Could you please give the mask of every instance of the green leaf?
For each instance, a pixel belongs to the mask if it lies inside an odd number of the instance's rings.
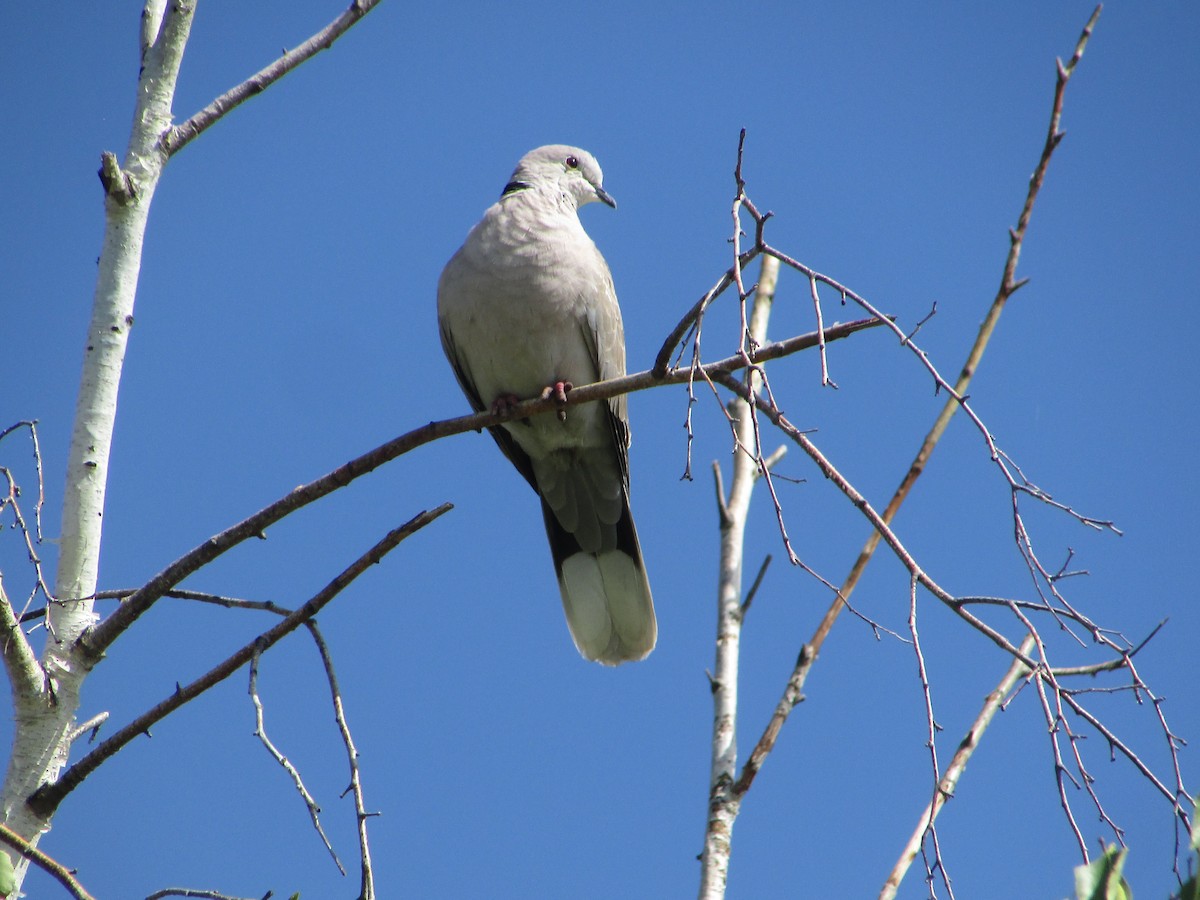
[[[1195,812],[1200,803],[1200,796],[1197,797],[1193,804],[1193,820],[1192,824],[1190,848],[1197,853],[1197,859],[1193,862],[1194,867],[1200,867],[1200,817]],[[1182,900],[1200,900],[1200,875],[1194,874],[1183,884],[1178,897]]]
[[[12,861],[6,852],[0,851],[0,895],[8,895],[16,892],[16,877]]]
[[[1088,865],[1080,865],[1075,871],[1076,900],[1133,900],[1132,890],[1122,876],[1122,871],[1127,853],[1127,849],[1111,846],[1105,849],[1104,856]]]

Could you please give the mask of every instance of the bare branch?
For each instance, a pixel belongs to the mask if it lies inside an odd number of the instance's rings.
[[[53,877],[77,900],[95,900],[74,876],[72,871],[38,849],[6,825],[0,823],[0,841],[13,849]]]
[[[263,648],[256,648],[251,657],[249,671],[249,685],[248,689],[255,711],[255,734],[273,759],[286,771],[304,802],[315,830],[332,858],[340,873],[344,876],[346,872],[319,820],[320,807],[307,789],[299,772],[289,759],[280,752],[266,733],[264,709],[258,690],[258,666]]]
[[[179,582],[238,544],[265,533],[266,529],[291,513],[344,486],[393,459],[434,440],[560,409],[562,405],[553,398],[532,398],[498,413],[484,412],[431,423],[400,436],[348,462],[311,483],[300,486],[273,503],[208,540],[175,561],[131,595],[105,619],[80,636],[78,652],[94,666],[108,648],[133,622]],[[673,370],[659,377],[650,370],[594,384],[575,387],[567,395],[566,405],[595,401],[664,385],[685,383],[691,374],[685,370]],[[750,356],[755,363],[787,356],[818,344],[817,334],[806,334],[761,347]],[[826,341],[845,337],[881,323],[868,319],[832,326],[825,333]],[[740,354],[703,366],[704,373],[733,372],[745,367],[745,360]]]
[[[811,647],[803,645],[792,674],[785,686],[783,694],[767,726],[747,760],[733,789],[735,795],[740,797],[748,791],[763,763],[773,748],[783,725],[794,707],[803,700],[802,687],[803,676],[811,665],[814,658]]]
[[[164,134],[161,141],[162,148],[169,155],[173,155],[230,111],[252,97],[257,95],[320,51],[328,49],[355,24],[376,7],[381,0],[353,0],[349,6],[332,22],[296,48],[286,52],[277,60],[216,99],[206,107]]]
[[[405,524],[391,531],[312,598],[271,629],[263,633],[204,675],[187,685],[179,688],[170,696],[111,736],[65,771],[57,782],[41,785],[27,801],[38,814],[49,817],[65,797],[104,762],[135,738],[148,732],[149,728],[186,703],[227,678],[251,660],[254,654],[270,647],[316,614],[369,567],[378,562],[402,541],[452,508],[452,504],[443,504],[433,510],[422,512]]]
[[[749,609],[766,573],[766,571],[772,560],[772,556],[767,553],[740,607],[740,614],[744,620],[745,616]]]
[[[20,626],[20,620],[12,606],[4,589],[2,576],[0,578],[0,644],[6,672],[14,692],[31,697],[41,693],[45,684],[45,674],[29,641]]]
[[[759,473],[770,483],[769,470],[763,464],[755,411],[752,402],[733,402],[726,410],[733,432],[732,480],[728,497],[724,499],[719,527],[721,544],[717,601],[716,657],[711,678],[713,709],[709,803],[701,861],[700,900],[719,900],[725,893],[731,848],[732,832],[740,807],[740,793],[736,790],[738,689],[740,637],[743,616],[742,585],[744,534],[752,492]],[[756,349],[765,345],[778,265],[764,257],[761,282],[769,285],[769,290],[757,295],[748,321],[743,321],[739,355],[747,363],[744,383],[747,394],[752,397],[765,382],[762,367],[754,361]],[[737,165],[735,169],[734,236],[735,270],[740,283],[738,207],[745,202],[741,163],[745,134],[743,129],[739,142]],[[712,375],[705,366],[706,380]]]
[[[197,898],[201,900],[267,900],[274,895],[270,890],[261,898],[244,898],[226,894],[214,890],[194,889],[172,887],[157,891],[147,896],[145,900],[161,900],[168,897]]]
[[[1018,659],[1013,661],[997,686],[987,697],[982,708],[964,737],[937,785],[933,799],[919,818],[917,826],[888,877],[880,894],[880,900],[890,900],[895,897],[899,886],[941,809],[953,796],[958,781],[965,770],[966,765],[995,714],[1018,681],[1030,672]],[[1034,639],[1029,635],[1020,647],[1025,654],[1032,653]]]
[[[89,734],[89,742],[94,741],[102,725],[108,720],[110,713],[106,711],[97,714],[76,726],[72,729],[67,738],[69,743],[73,743],[85,734]]]
[[[377,814],[366,811],[358,762],[358,752],[354,743],[345,714],[340,690],[328,648],[314,621],[308,621],[306,625],[317,646],[325,668],[336,720],[347,755],[350,779],[346,792],[351,793],[354,799],[360,854],[361,887],[359,900],[375,900],[376,896],[374,885],[373,872],[367,832],[367,820]]]
[[[820,337],[819,346],[819,351],[821,371],[821,386],[829,386],[836,389],[837,385],[829,376],[824,334],[823,317],[817,282],[815,278],[809,277],[810,293],[813,302],[817,327],[817,332]]]
[[[953,388],[943,380],[920,350],[915,351],[933,372],[939,388],[946,387],[950,396],[923,441],[908,470],[878,520],[878,524],[886,527],[892,521],[925,468],[950,420],[964,402],[966,392],[981,361],[1008,297],[1021,286],[1013,280],[1020,249],[1034,204],[1054,149],[1062,137],[1057,137],[1066,82],[1060,66],[1048,138],[1026,196],[1005,264],[1001,287],[991,305]],[[874,554],[885,532],[877,526],[871,533],[825,615],[807,644],[785,688],[785,696],[790,692],[799,695],[824,642]],[[763,251],[776,256],[806,276],[814,286],[820,282],[863,305],[860,298],[843,286],[764,245]],[[1100,11],[1098,6],[1086,26],[1067,70],[1068,77],[1078,61]],[[1023,646],[1014,653],[1014,666],[1033,668],[1028,649]],[[893,324],[892,329],[900,337],[902,346],[913,346],[912,339],[929,315],[909,333],[903,333]],[[853,503],[865,512],[866,499],[848,494]],[[864,307],[875,316],[879,314],[867,303]],[[997,452],[989,437],[989,447],[994,457]],[[998,636],[994,632],[988,636],[995,640]],[[1012,485],[1011,474],[1004,470]]]

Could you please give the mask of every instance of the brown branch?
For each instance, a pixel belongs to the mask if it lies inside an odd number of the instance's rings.
[[[937,785],[933,799],[919,818],[917,826],[888,877],[880,894],[880,900],[890,900],[896,895],[899,885],[923,843],[924,837],[946,803],[952,798],[959,779],[965,770],[966,765],[995,714],[1018,681],[1030,672],[1020,660],[1014,659],[995,689],[988,695],[979,713],[965,735]],[[1028,655],[1033,650],[1033,638],[1029,635],[1021,645],[1023,652]]]
[[[434,510],[422,512],[407,523],[391,531],[308,601],[272,628],[261,634],[207,673],[186,686],[178,687],[174,693],[121,729],[67,769],[56,782],[40,786],[27,801],[39,816],[49,818],[63,799],[101,765],[135,738],[146,733],[155,724],[180,707],[230,676],[250,661],[255,654],[267,649],[310,619],[368,568],[378,562],[402,541],[452,508],[451,504],[443,504]]]
[[[168,130],[161,138],[162,149],[170,157],[240,104],[261,93],[277,81],[316,54],[331,47],[335,41],[377,6],[380,0],[353,0],[348,7],[332,22],[296,48],[286,52],[277,60],[219,97],[184,122]]]
[[[266,529],[291,513],[335,491],[397,457],[434,440],[560,409],[561,405],[553,398],[536,398],[519,403],[502,413],[484,412],[431,423],[400,436],[352,460],[312,482],[298,488],[203,543],[170,564],[130,596],[105,619],[82,634],[76,649],[85,664],[94,665],[113,642],[141,615],[181,581],[243,541],[264,535]],[[673,370],[659,376],[650,370],[607,381],[575,388],[567,394],[567,405],[600,400],[664,385],[685,383],[691,374],[686,370]],[[754,363],[785,357],[818,344],[817,334],[808,334],[765,345],[750,355]],[[827,341],[846,337],[858,331],[882,324],[872,318],[831,326],[824,335]],[[703,366],[704,372],[725,373],[741,370],[746,363],[740,354]]]
[[[1061,138],[1059,128],[1067,79],[1081,56],[1100,11],[1099,5],[1087,23],[1070,63],[1065,67],[1060,65],[1048,135],[1023,205],[1004,265],[1001,286],[991,305],[947,401],[924,439],[908,470],[882,513],[881,522],[890,524],[926,467],[950,420],[958,410],[995,330],[1008,297],[1022,285],[1014,281],[1015,270],[1034,204],[1045,177],[1051,157]],[[873,529],[827,611],[806,646],[811,652],[801,654],[788,682],[789,688],[795,680],[801,690],[829,633],[876,551],[883,534],[877,529]],[[843,296],[858,300],[857,296],[838,283],[787,258],[782,258],[813,281],[829,285]],[[911,337],[896,329],[906,347],[912,345]]]
[[[360,871],[361,875],[359,900],[375,900],[376,896],[374,885],[373,871],[367,832],[367,820],[377,814],[366,811],[358,762],[358,753],[346,719],[340,690],[334,669],[331,654],[315,622],[311,621],[306,624],[317,646],[324,665],[334,708],[335,717],[347,756],[351,782],[344,793],[351,793],[354,799],[360,854]]]
[[[781,412],[762,398],[751,393],[741,381],[726,373],[716,373],[713,379],[744,399],[750,400],[786,435],[802,449],[824,474],[870,522],[912,576],[935,597],[1006,652],[1019,658],[1033,669],[1037,664],[1020,654],[1017,647],[999,632],[966,610],[951,593],[943,588],[926,573],[881,516],[865,498],[816,446],[808,436],[785,418]]]
[[[812,649],[805,644],[802,648],[792,675],[785,686],[783,695],[766,727],[744,765],[740,774],[733,787],[733,793],[739,798],[748,791],[766,758],[774,747],[780,732],[792,709],[805,698],[802,693],[802,681],[798,673],[806,672],[812,660]]]
[[[740,255],[737,260],[697,302],[684,316],[668,336],[656,357],[652,372],[660,376],[665,375],[671,367],[670,361],[676,347],[683,341],[685,336],[698,322],[709,305],[728,288],[736,282],[740,271],[761,252],[760,247],[756,246]]]
[[[263,648],[256,648],[250,659],[248,692],[255,710],[255,734],[268,752],[276,762],[290,777],[294,786],[304,802],[314,828],[341,875],[345,876],[346,872],[320,821],[321,808],[306,787],[298,769],[274,744],[267,734],[265,726],[265,711],[258,689],[258,668]]]
[[[324,668],[332,699],[335,720],[348,758],[350,781],[345,793],[351,793],[354,798],[360,854],[361,885],[360,900],[372,900],[376,897],[366,824],[368,819],[378,814],[369,812],[365,808],[357,750],[346,718],[340,689],[334,668],[331,653],[315,620],[310,620],[304,623],[317,647]],[[164,596],[218,605],[229,608],[270,612],[283,618],[295,611],[270,601],[258,601],[194,591],[172,590]],[[97,598],[121,598],[135,593],[133,589],[97,591]],[[179,896],[209,896],[203,893],[179,894]],[[85,726],[80,726],[79,731],[86,730]],[[158,896],[177,895],[164,893]],[[182,889],[168,889],[175,892]]]
[[[147,896],[144,900],[163,900],[168,897],[194,898],[192,900],[267,900],[274,895],[270,890],[261,898],[243,898],[223,893],[215,890],[197,889],[171,887],[157,891]]]
[[[0,841],[12,848],[53,877],[69,891],[76,900],[94,900],[70,870],[31,844],[24,838],[5,825],[0,823]]]
[[[767,554],[764,558],[762,563],[755,577],[740,606],[739,612],[743,619],[743,621],[753,601],[764,578],[767,570],[773,558],[771,554]]]

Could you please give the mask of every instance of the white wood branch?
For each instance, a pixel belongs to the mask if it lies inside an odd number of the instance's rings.
[[[737,447],[733,453],[731,486],[728,498],[720,497],[720,564],[718,580],[718,622],[715,663],[711,678],[714,708],[709,806],[701,868],[700,900],[720,900],[725,896],[733,827],[741,802],[736,790],[737,743],[736,736],[740,639],[742,620],[742,589],[745,528],[752,492],[764,454],[757,445],[752,408],[744,400],[734,399],[728,407],[733,420]],[[755,345],[764,345],[779,266],[774,258],[765,255],[747,331]],[[759,388],[762,378],[753,370],[747,370],[753,391]]]
[[[122,167],[111,152],[103,155],[100,176],[105,192],[106,223],[68,459],[55,596],[47,611],[47,641],[40,661],[46,676],[38,690],[15,691],[15,729],[12,752],[0,798],[0,812],[6,825],[35,844],[49,823],[32,812],[24,800],[42,783],[55,780],[67,758],[81,684],[89,669],[70,651],[75,639],[95,621],[94,604],[110,451],[121,372],[133,314],[145,229],[151,201],[166,159],[158,142],[170,126],[175,84],[192,21],[194,2],[150,0],[143,15],[143,68],[139,79],[130,141]],[[12,852],[20,883],[29,862]]]

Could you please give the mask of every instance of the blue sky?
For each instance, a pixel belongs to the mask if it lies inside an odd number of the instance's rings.
[[[219,123],[171,162],[154,202],[118,416],[101,571],[102,588],[137,586],[197,542],[396,433],[467,410],[438,345],[433,298],[438,272],[526,150],[549,141],[579,144],[597,155],[619,210],[590,206],[581,218],[611,264],[624,313],[631,369],[647,368],[668,330],[729,263],[729,210],[738,129],[748,128],[745,177],[775,245],[853,288],[910,327],[938,303],[919,338],[944,373],[955,375],[999,281],[1008,238],[1044,138],[1057,56],[1069,56],[1091,4],[1022,2],[988,7],[954,4],[384,4],[340,43]],[[296,606],[390,528],[445,500],[457,507],[368,573],[319,618],[333,652],[361,759],[381,896],[676,897],[695,893],[707,794],[717,532],[709,461],[728,462],[728,432],[711,398],[696,408],[695,482],[684,482],[686,393],[673,387],[631,397],[633,500],[659,614],[660,644],[648,661],[613,671],[582,662],[567,637],[535,498],[485,436],[464,435],[407,456],[239,548],[184,586]],[[1018,274],[1032,280],[1011,302],[970,395],[1000,444],[1036,483],[1085,513],[1115,520],[1126,536],[1099,535],[1029,503],[1025,511],[1042,556],[1090,571],[1066,584],[1073,602],[1135,642],[1169,619],[1137,661],[1177,733],[1194,741],[1181,757],[1187,787],[1197,791],[1196,609],[1195,334],[1200,13],[1192,3],[1109,4],[1067,94],[1063,140],[1036,211]],[[0,423],[38,417],[47,475],[47,532],[56,533],[65,457],[102,226],[99,152],[125,150],[137,71],[138,4],[10,11],[0,35],[8,189],[0,209],[4,370]],[[256,742],[244,675],[238,675],[130,747],[67,800],[42,844],[99,897],[139,897],[171,884],[244,895],[354,896],[358,881],[337,875],[287,779]],[[839,622],[778,745],[748,797],[735,829],[730,898],[874,896],[930,794],[923,705],[911,649],[847,617]],[[1027,690],[994,722],[939,826],[957,897],[1066,897],[1077,855],[1056,796],[1048,742],[1035,697]],[[836,391],[819,388],[816,356],[798,356],[770,367],[784,409],[878,507],[884,505],[940,404],[915,359],[880,332],[829,348]],[[1013,541],[1007,491],[968,421],[955,421],[895,527],[928,572],[955,593],[1032,596]],[[118,726],[270,625],[258,616],[164,599],[115,648],[86,684],[83,716],[107,709]],[[270,731],[324,807],[323,823],[348,866],[355,850],[344,760],[312,641],[298,633],[263,659],[260,681]],[[765,494],[754,504],[747,566],[776,557],[746,625],[742,678],[741,752],[750,749],[829,598],[817,582],[786,566]],[[200,3],[174,107],[181,119],[325,24],[342,5]],[[1102,799],[1134,850],[1127,869],[1139,896],[1165,897],[1172,885],[1170,807],[1094,734],[1082,744]],[[922,630],[946,759],[1006,664],[999,651],[925,597]],[[790,536],[806,564],[839,582],[868,533],[866,523],[792,447],[780,471],[805,482],[781,487]],[[1151,707],[1122,694],[1089,701],[1167,779],[1170,762]],[[908,579],[882,552],[853,599],[868,616],[903,631]],[[781,338],[813,327],[806,283],[784,276],[771,332]],[[728,299],[706,324],[706,352],[723,357],[737,340]],[[1108,838],[1084,793],[1070,795],[1091,847]],[[12,533],[0,545],[7,586],[24,582]],[[1063,663],[1098,658],[1051,633]],[[27,452],[10,438],[0,463],[23,466]],[[35,872],[26,888],[40,898],[60,890]],[[827,297],[826,321],[854,316]],[[926,895],[915,871],[901,896]]]

